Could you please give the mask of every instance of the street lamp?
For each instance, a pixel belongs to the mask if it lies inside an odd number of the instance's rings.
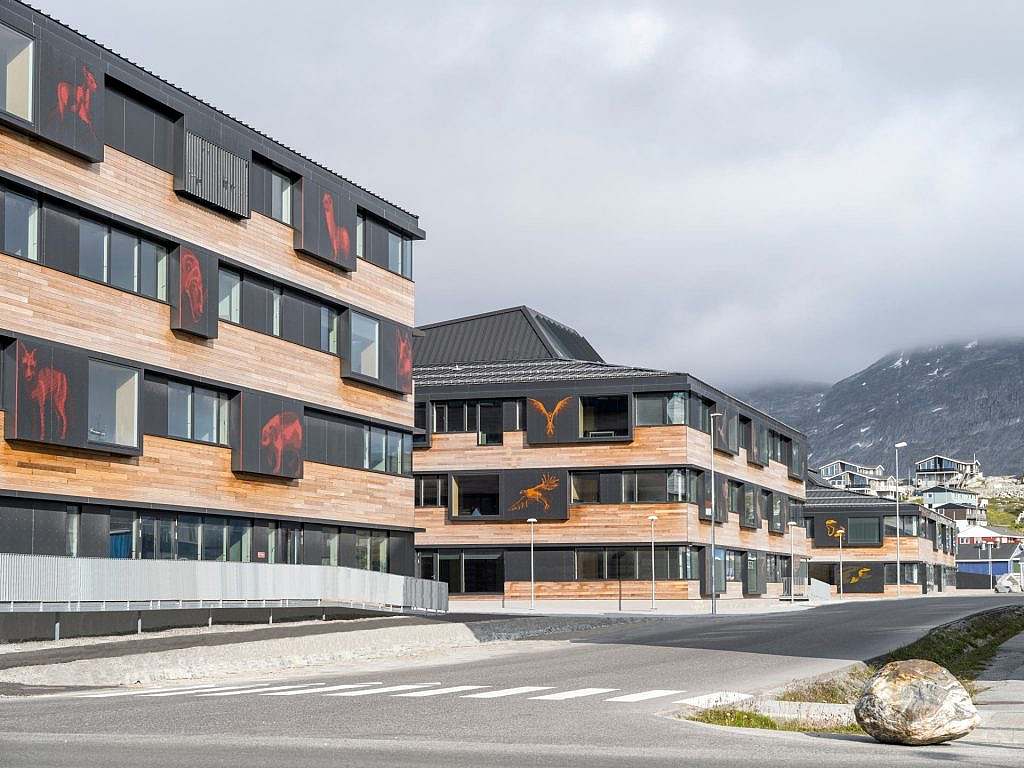
[[[794,550],[794,540],[795,528],[803,524],[790,520],[787,525],[790,529],[790,602],[793,603],[795,598],[795,582],[796,574]]]
[[[844,593],[843,558],[843,537],[846,533],[845,528],[841,527],[836,530],[836,536],[839,540],[839,596],[842,597]]]
[[[656,586],[655,563],[655,524],[658,519],[656,515],[652,514],[646,518],[650,521],[651,531],[651,565],[652,569],[651,580],[651,585],[652,589],[651,596],[651,609],[653,612],[656,608]]]
[[[994,579],[992,555],[994,544],[992,541],[987,542],[988,554],[988,567],[990,579],[990,589],[994,592]]]
[[[534,560],[535,526],[538,520],[532,517],[526,521],[530,526],[531,537],[530,538],[530,579],[531,583],[530,598],[530,611],[535,610],[535,581]]]
[[[899,449],[907,447],[907,442],[902,441],[894,444],[895,454],[895,464],[896,488],[895,496],[896,506],[896,548],[897,570],[897,596],[901,596],[901,530],[900,507],[900,485],[899,462]]]
[[[710,443],[711,447],[710,458],[711,504],[711,534],[710,538],[711,560],[711,615],[717,615],[717,583],[716,560],[715,532],[716,526],[716,485],[715,480],[714,457],[715,418],[724,418],[721,412],[710,413]]]

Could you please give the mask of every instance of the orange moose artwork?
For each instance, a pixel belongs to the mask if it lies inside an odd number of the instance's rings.
[[[547,436],[552,437],[555,435],[555,429],[554,420],[557,416],[571,401],[571,397],[566,397],[558,401],[550,412],[546,408],[544,404],[538,400],[528,397],[528,401],[532,407],[544,416],[546,420],[546,427],[545,432]]]
[[[545,493],[557,489],[559,485],[559,480],[555,477],[544,473],[539,484],[521,490],[519,498],[509,507],[510,511],[519,511],[525,509],[532,503],[540,503],[545,511],[550,510],[551,504]]]

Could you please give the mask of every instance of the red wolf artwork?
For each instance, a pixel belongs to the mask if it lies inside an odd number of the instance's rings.
[[[65,81],[58,82],[56,86],[57,110],[59,117],[63,121],[66,111],[75,114],[80,121],[92,129],[91,101],[93,93],[97,90],[98,84],[94,74],[83,64],[82,69],[82,83],[76,84]]]
[[[336,260],[342,251],[347,258],[350,252],[350,244],[349,233],[346,227],[337,223],[335,219],[334,202],[332,195],[325,191],[322,197],[322,207],[327,230],[331,243],[333,254]]]
[[[274,458],[273,474],[281,474],[284,466],[286,452],[292,454],[297,461],[301,461],[303,438],[303,429],[302,422],[298,415],[288,410],[271,417],[264,425],[261,432],[261,447],[270,448]]]
[[[546,418],[546,427],[545,432],[548,437],[553,437],[555,434],[555,426],[554,421],[557,416],[571,401],[571,397],[566,397],[558,401],[550,413],[546,408],[544,404],[538,400],[532,398],[528,398],[529,404]]]
[[[558,488],[559,484],[558,478],[544,473],[541,478],[541,482],[528,488],[521,490],[519,498],[509,507],[510,511],[519,511],[525,509],[532,503],[540,503],[545,511],[550,510],[550,502],[544,492],[549,492]]]
[[[68,390],[68,381],[65,373],[50,366],[39,368],[37,361],[37,349],[30,350],[18,341],[21,361],[22,376],[27,384],[33,386],[28,395],[36,403],[39,421],[39,439],[46,440],[45,424],[48,405],[52,406],[57,415],[60,425],[58,436],[61,440],[66,439],[68,427],[66,409]]]
[[[180,255],[180,297],[187,299],[189,314],[192,323],[196,323],[201,318],[205,311],[205,291],[203,283],[201,266],[197,257],[192,251],[182,248]]]

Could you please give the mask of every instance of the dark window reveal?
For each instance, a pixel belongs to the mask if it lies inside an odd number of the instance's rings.
[[[453,497],[454,503],[453,516],[462,517],[491,517],[499,515],[499,480],[498,475],[464,475],[453,477]]]
[[[108,80],[105,98],[105,140],[108,145],[133,157],[170,173],[174,173],[174,125],[177,119],[177,115],[140,96],[131,93]]]
[[[580,398],[581,418],[581,437],[593,438],[624,437],[628,435],[629,426],[628,397],[624,395],[613,395],[611,396],[584,396]]]

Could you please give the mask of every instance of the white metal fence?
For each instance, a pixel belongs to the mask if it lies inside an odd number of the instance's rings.
[[[344,567],[248,563],[100,559],[0,553],[0,611],[63,611],[231,607],[292,606],[352,606],[393,610],[447,611],[448,592],[446,583]]]

